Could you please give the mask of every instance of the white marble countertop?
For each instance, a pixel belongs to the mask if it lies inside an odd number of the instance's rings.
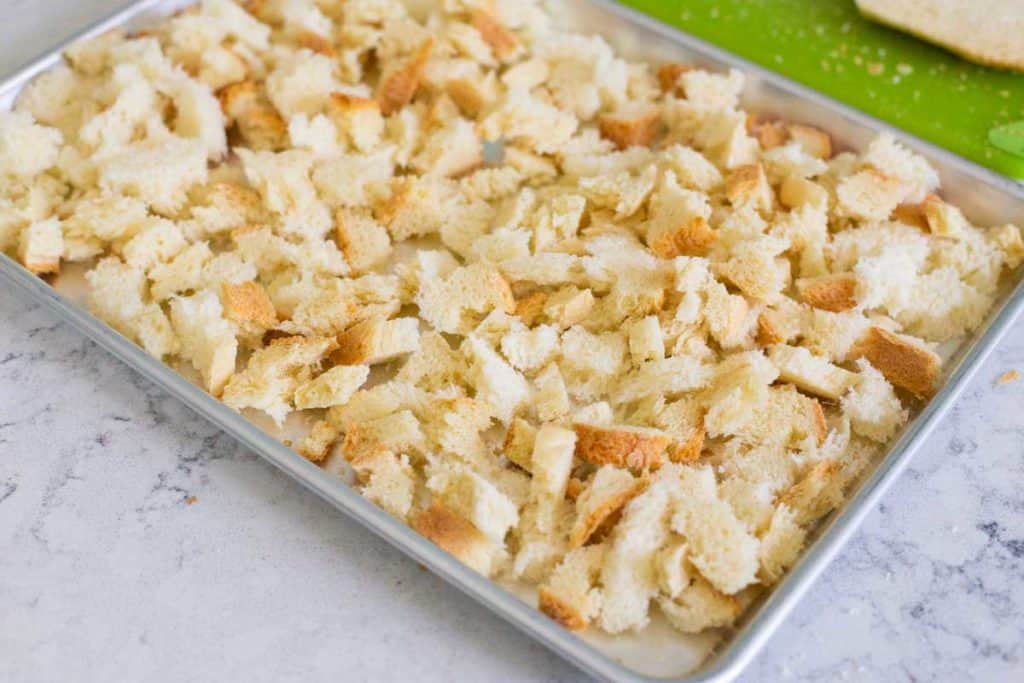
[[[584,676],[311,495],[40,308],[7,291],[0,293],[0,681],[213,680],[482,680],[541,681],[582,680]],[[741,680],[1024,681],[1024,380],[998,387],[995,380],[1004,370],[1024,368],[1024,322],[1016,326],[863,529],[808,595]],[[0,72],[11,68],[118,4],[109,0],[0,0]]]

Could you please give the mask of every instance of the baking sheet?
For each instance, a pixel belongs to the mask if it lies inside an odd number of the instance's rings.
[[[504,590],[470,570],[361,497],[334,474],[305,461],[281,443],[300,427],[293,420],[281,433],[257,414],[247,421],[84,311],[83,266],[68,266],[51,288],[6,257],[0,257],[0,276],[47,305],[121,359],[317,493],[559,653],[596,675],[611,680],[641,680],[645,677],[691,680],[730,680],[756,652],[906,464],[911,453],[949,405],[1024,303],[1024,291],[1006,289],[1004,298],[974,341],[951,350],[947,384],[906,428],[880,464],[864,480],[841,511],[833,515],[798,564],[781,584],[746,613],[737,632],[686,636],[672,630],[659,615],[645,632],[613,637],[592,630],[577,638],[534,610],[533,590],[519,585]],[[716,69],[737,67],[749,75],[744,108],[820,126],[832,133],[840,146],[858,148],[887,126],[855,113],[718,50],[604,0],[569,0],[550,4],[560,22],[579,31],[602,34],[625,56],[635,59],[687,61]],[[978,224],[1024,223],[1024,194],[1009,181],[926,144],[899,136],[932,159],[941,173],[946,196]],[[115,26],[141,27],[192,3],[187,0],[144,0],[100,23],[82,35],[94,35]],[[0,85],[0,108],[9,108],[25,81],[61,60],[57,50],[30,65]],[[697,669],[721,640],[721,646],[703,668]]]

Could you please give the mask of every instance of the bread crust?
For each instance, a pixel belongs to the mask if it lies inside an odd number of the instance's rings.
[[[574,607],[566,601],[560,599],[558,595],[543,585],[538,591],[538,609],[568,630],[576,632],[584,630],[588,624],[587,619]]]
[[[941,367],[940,358],[931,351],[916,345],[882,328],[874,326],[856,343],[850,354],[854,357],[864,357],[876,368],[880,371],[891,384],[909,391],[920,398],[927,398],[932,395]]]
[[[489,45],[495,56],[502,61],[512,58],[520,50],[520,43],[517,35],[502,25],[491,13],[475,7],[470,16],[472,26],[477,29],[486,44]]]
[[[486,573],[491,547],[490,540],[469,521],[440,504],[435,503],[412,517],[411,525],[415,530],[436,545],[478,571]]]
[[[381,111],[386,116],[392,114],[410,103],[413,99],[420,85],[424,70],[434,48],[434,38],[428,38],[418,49],[411,59],[400,67],[384,76],[378,86],[377,97]]]
[[[679,79],[682,74],[692,70],[692,66],[686,64],[674,62],[661,64],[657,70],[656,75],[659,85],[663,92],[668,93],[676,93],[680,91],[680,86]]]
[[[623,507],[631,500],[644,491],[648,484],[646,479],[639,478],[635,480],[631,486],[616,492],[603,500],[595,507],[589,510],[585,518],[577,520],[569,538],[569,549],[574,549],[583,545],[600,530],[607,532],[611,530],[602,527],[619,515]]]
[[[839,273],[813,278],[808,278],[797,280],[796,287],[801,299],[812,307],[836,313],[853,309],[857,306],[856,292],[857,288],[857,279],[853,273]]]
[[[661,467],[666,450],[671,441],[670,437],[662,432],[620,426],[607,428],[583,423],[577,423],[572,425],[577,437],[575,453],[577,457],[596,465],[610,464],[619,467],[630,468],[636,471],[647,471]]]
[[[625,114],[610,113],[602,115],[599,119],[599,127],[602,137],[614,143],[620,151],[634,146],[649,147],[653,144],[658,132],[660,121],[660,109],[651,107],[637,113]]]
[[[277,313],[266,291],[259,283],[252,281],[247,281],[235,284],[226,282],[222,284],[221,296],[225,317],[230,320],[240,323],[255,323],[260,326],[268,329],[275,326],[278,322]]]
[[[649,246],[653,252],[662,258],[673,258],[679,256],[705,256],[717,241],[718,236],[703,217],[696,217],[673,231],[666,231],[655,237]]]

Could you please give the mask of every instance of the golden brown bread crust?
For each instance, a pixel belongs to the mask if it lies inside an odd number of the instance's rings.
[[[222,111],[229,121],[233,121],[238,132],[245,144],[255,150],[280,150],[288,145],[287,124],[273,106],[268,101],[259,84],[251,80],[245,80],[225,86],[218,93]]]
[[[823,445],[828,433],[828,428],[824,411],[820,401],[812,397],[807,397],[810,402],[812,423],[814,428],[818,446]]]
[[[780,333],[768,317],[762,313],[758,315],[757,324],[757,330],[756,343],[762,347],[768,347],[777,344],[786,342],[785,337]]]
[[[831,138],[827,133],[813,126],[797,124],[790,124],[786,130],[789,139],[797,141],[809,154],[823,160],[829,160],[833,154],[833,150]]]
[[[935,353],[905,340],[887,330],[877,327],[871,327],[852,349],[852,356],[865,358],[882,373],[892,385],[906,389],[920,398],[931,397],[942,363]]]
[[[481,9],[477,8],[471,12],[471,24],[479,32],[485,43],[489,45],[497,58],[503,60],[510,58],[516,53],[520,46],[518,37],[503,25],[491,14]]]
[[[769,120],[757,114],[748,114],[746,121],[746,127],[749,134],[756,138],[763,149],[768,150],[784,145],[790,138],[785,126],[780,121]]]
[[[310,31],[302,31],[297,37],[297,41],[301,46],[321,55],[334,59],[337,55],[333,44],[329,39]]]
[[[577,437],[575,452],[576,456],[595,465],[609,464],[638,471],[645,471],[660,468],[666,450],[671,440],[667,434],[651,431],[643,431],[635,428],[617,427],[606,428],[577,422],[573,427]]]
[[[892,218],[894,220],[927,232],[929,229],[926,215],[924,209],[924,202],[911,204],[907,203],[898,205],[893,211]]]
[[[674,63],[665,63],[659,66],[656,75],[662,91],[668,93],[679,91],[679,79],[681,75],[693,69],[689,64]]]
[[[225,317],[230,320],[239,323],[251,322],[265,328],[270,328],[276,325],[278,321],[276,312],[272,303],[264,288],[255,281],[247,281],[236,284],[223,282],[221,296]]]
[[[712,229],[704,218],[696,217],[677,229],[664,232],[653,239],[652,243],[648,245],[653,252],[662,258],[673,258],[677,256],[705,256],[718,239],[717,233]]]
[[[628,117],[614,114],[604,114],[599,119],[599,128],[602,137],[612,142],[621,150],[634,146],[650,147],[657,134],[660,121],[660,110],[653,107],[642,112]]]
[[[538,609],[546,615],[570,631],[580,631],[586,628],[587,621],[580,612],[571,605],[560,599],[554,592],[543,586],[538,591]]]
[[[525,325],[532,327],[537,324],[540,318],[543,314],[544,305],[547,300],[547,294],[540,290],[538,290],[516,300],[515,311],[515,315],[521,319]]]
[[[802,279],[796,282],[796,288],[802,300],[815,308],[833,312],[840,312],[853,309],[857,306],[856,294],[857,280],[853,273],[838,273],[815,278]]]
[[[488,539],[469,521],[436,502],[414,516],[411,523],[415,530],[444,550],[467,564],[473,564],[481,550],[481,546],[489,545]]]
[[[377,98],[381,111],[385,115],[389,115],[400,109],[412,101],[419,87],[425,67],[432,53],[434,46],[434,38],[428,38],[409,61],[401,67],[383,77],[378,87]]]
[[[381,320],[376,318],[370,318],[357,323],[338,335],[337,339],[338,347],[331,356],[332,363],[339,365],[354,365],[364,363],[374,352],[374,348]]]
[[[725,192],[727,198],[733,206],[748,203],[767,182],[763,167],[759,164],[747,164],[736,168],[729,174],[725,181]]]
[[[700,458],[706,435],[703,422],[703,414],[698,423],[692,430],[688,439],[684,441],[677,441],[672,444],[668,451],[669,460],[675,463],[688,464],[696,462]]]
[[[577,521],[569,538],[569,546],[571,550],[583,545],[603,527],[610,530],[619,517],[624,506],[631,500],[645,490],[648,484],[647,479],[637,479],[631,487],[618,492],[606,498],[595,508],[589,511],[585,519]]]

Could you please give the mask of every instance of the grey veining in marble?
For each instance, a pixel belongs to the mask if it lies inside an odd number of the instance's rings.
[[[41,309],[0,290],[0,681],[219,680],[571,681],[583,676],[293,483]],[[741,680],[745,681],[1024,681],[1024,380],[1000,386],[995,379],[1007,369],[1024,369],[1024,323],[1016,326],[854,541],[820,580]],[[102,2],[0,0],[0,65],[10,68],[118,3]]]

